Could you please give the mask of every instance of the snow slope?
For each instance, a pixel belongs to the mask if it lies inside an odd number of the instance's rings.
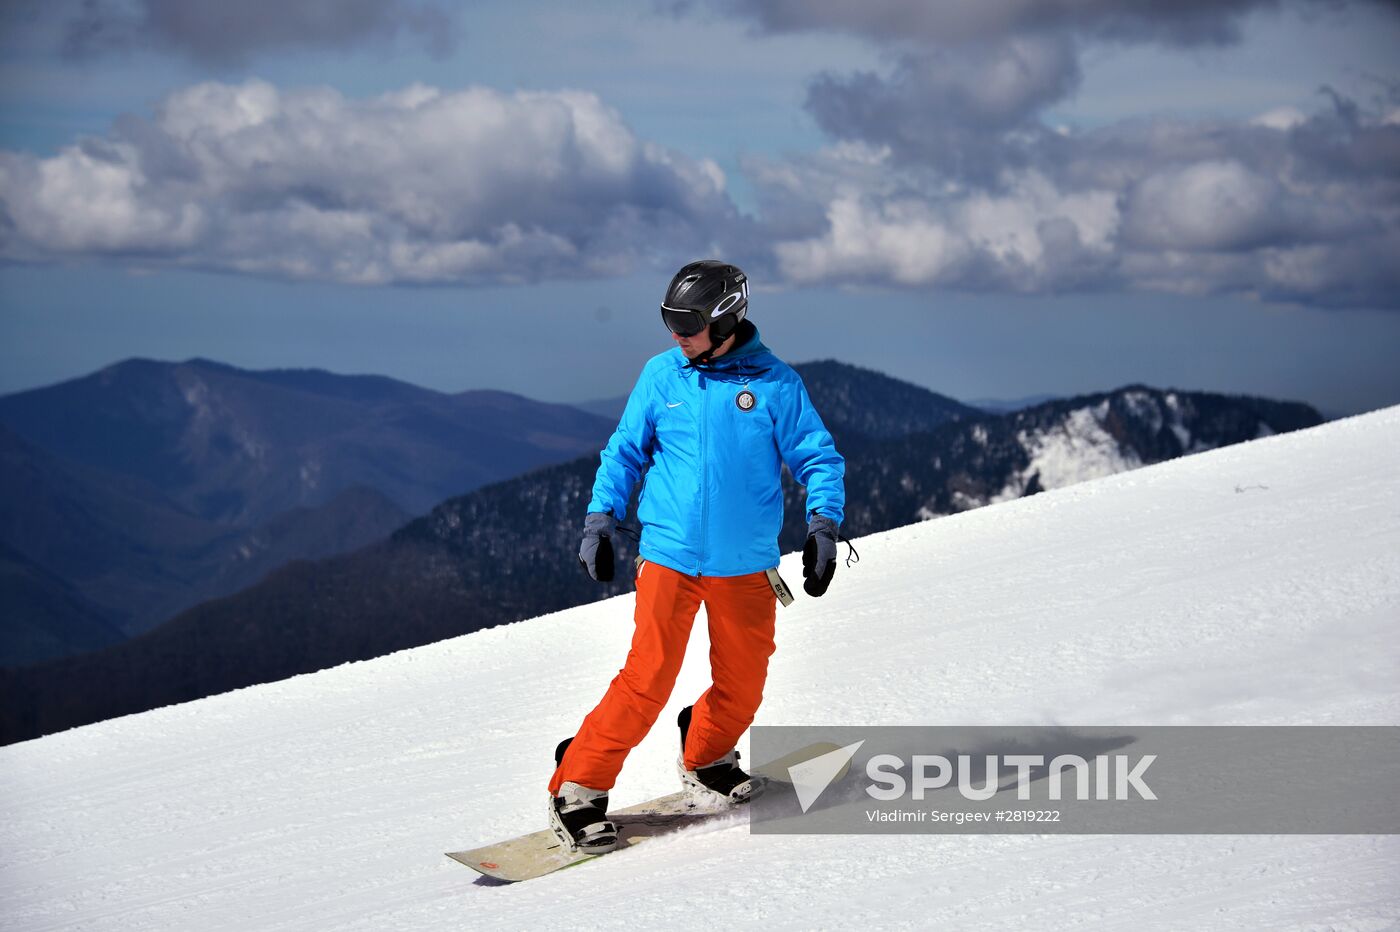
[[[441,853],[542,826],[551,751],[598,698],[625,655],[631,628],[628,596],[366,662],[113,721],[0,749],[0,926],[6,929],[370,930],[556,927],[975,928],[1392,928],[1400,923],[1400,839],[1387,836],[751,836],[741,816],[514,887],[485,885]],[[840,570],[826,599],[804,598],[780,614],[779,649],[759,721],[774,724],[1400,724],[1400,407],[1248,443],[860,540],[860,564]],[[674,714],[707,684],[703,627],[698,625],[682,680],[661,724],[631,757],[612,798],[621,806],[673,789]],[[782,565],[789,582],[801,577],[792,557]]]

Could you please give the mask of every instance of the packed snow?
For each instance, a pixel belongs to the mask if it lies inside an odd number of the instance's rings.
[[[442,854],[542,827],[552,750],[600,696],[628,650],[632,598],[622,597],[368,661],[0,748],[0,926],[8,930],[403,930],[483,928],[861,928],[1384,929],[1400,924],[1400,841],[1392,836],[751,836],[742,813],[522,885],[492,886]],[[1227,448],[857,540],[861,562],[839,569],[829,594],[779,611],[779,641],[760,724],[1400,724],[1400,407]],[[708,683],[703,617],[669,709],[629,761],[612,796],[619,807],[673,790],[674,714]],[[790,583],[801,578],[796,557],[781,566]]]

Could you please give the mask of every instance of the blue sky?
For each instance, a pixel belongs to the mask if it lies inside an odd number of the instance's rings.
[[[107,0],[42,4],[20,0],[0,24],[0,392],[60,381],[127,357],[211,358],[250,368],[305,366],[385,374],[448,391],[491,386],[564,402],[625,393],[645,358],[667,344],[655,307],[674,268],[695,257],[718,254],[744,265],[756,285],[751,311],[767,342],[789,361],[837,357],[965,398],[1081,393],[1134,382],[1304,399],[1335,415],[1400,402],[1400,271],[1400,18],[1393,4],[1246,1],[1157,5],[1007,0],[960,2],[701,0],[679,4],[481,3],[470,9],[418,0],[247,2],[234,22],[211,0]]]

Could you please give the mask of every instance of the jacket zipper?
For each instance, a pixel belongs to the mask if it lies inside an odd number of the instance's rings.
[[[699,557],[696,576],[702,576],[706,553],[708,514],[707,471],[708,473],[707,417],[708,392],[704,373],[699,373],[698,387],[701,393],[700,440],[700,472],[702,515],[698,551]]]

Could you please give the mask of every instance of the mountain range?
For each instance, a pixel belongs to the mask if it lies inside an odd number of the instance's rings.
[[[574,549],[598,459],[591,454],[543,468],[448,499],[381,540],[354,552],[316,560],[295,560],[235,594],[193,606],[141,637],[86,654],[0,674],[0,713],[6,742],[377,655],[627,592],[629,574],[606,586],[591,582],[578,570]],[[989,414],[880,374],[830,361],[797,366],[847,461],[847,537],[858,536],[1018,497],[1166,459],[1321,423],[1321,416],[1308,405],[1134,386],[1108,393],[1058,400],[1006,415]],[[797,549],[805,536],[804,492],[785,477],[786,520],[780,542],[785,550]],[[632,544],[616,537],[622,567],[630,560]]]
[[[606,419],[500,392],[479,391],[448,395],[377,376],[343,376],[312,370],[250,372],[200,359],[176,364],[132,359],[70,382],[0,398],[0,457],[5,479],[0,499],[0,568],[25,575],[28,595],[54,605],[63,600],[55,586],[81,598],[97,625],[69,624],[40,637],[9,586],[0,591],[0,605],[12,621],[5,626],[0,665],[22,664],[103,646],[107,628],[135,636],[198,603],[243,589],[293,559],[318,558],[366,546],[450,496],[599,448],[613,424]],[[23,573],[10,551],[48,574]]]

